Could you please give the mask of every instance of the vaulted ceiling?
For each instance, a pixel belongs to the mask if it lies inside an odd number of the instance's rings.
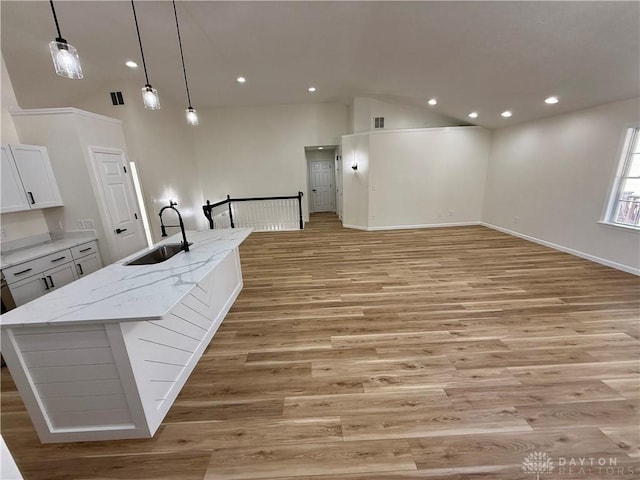
[[[388,95],[426,106],[428,98],[438,98],[437,112],[466,120],[471,110],[480,113],[474,123],[493,128],[640,95],[640,2],[240,2],[179,1],[177,5],[193,103],[196,108],[294,103],[335,102],[349,103],[354,96]],[[41,1],[1,1],[1,49],[21,107],[72,106],[89,97],[120,89],[125,82],[145,83],[130,1],[55,1],[63,36],[80,51],[85,79],[69,80],[55,76],[47,45],[56,36],[49,3]],[[135,3],[151,82],[165,101],[187,106],[171,2],[141,1]],[[549,95],[557,95],[561,102],[553,106],[543,104]],[[134,71],[123,64],[131,58],[141,65]],[[501,118],[500,112],[508,109],[514,112],[510,119]],[[243,86],[235,81],[240,74],[248,80]],[[312,85],[318,88],[313,95],[306,90]]]

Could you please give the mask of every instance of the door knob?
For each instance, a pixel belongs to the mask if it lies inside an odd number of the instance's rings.
[[[311,190],[314,192],[316,192],[316,189]]]
[[[115,231],[116,234],[119,234],[128,230],[126,229],[127,228],[123,229],[117,228]]]

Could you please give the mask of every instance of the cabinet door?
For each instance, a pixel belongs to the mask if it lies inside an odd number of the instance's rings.
[[[48,281],[50,289],[53,290],[61,287],[76,280],[78,277],[76,273],[76,268],[74,263],[70,262],[44,272],[43,275]]]
[[[25,145],[10,145],[12,154],[31,208],[34,209],[63,205],[62,201],[48,155],[47,151],[45,147]]]
[[[99,254],[96,253],[79,259],[75,261],[78,276],[81,278],[103,267],[101,261]]]
[[[9,285],[9,289],[17,307],[25,304],[32,300],[41,296],[48,292],[50,288],[41,274],[31,277]]]
[[[1,150],[0,179],[1,183],[0,188],[0,213],[30,210],[30,207],[12,155],[8,146],[2,145]]]

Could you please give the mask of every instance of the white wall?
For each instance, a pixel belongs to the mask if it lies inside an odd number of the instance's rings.
[[[355,106],[354,103],[355,103],[353,98],[350,103],[347,107],[347,130],[344,134],[352,134],[355,132],[354,127],[355,127],[354,122],[355,114],[354,110]]]
[[[0,80],[1,98],[1,144],[15,143],[19,143],[19,138],[12,119],[8,109],[18,107],[18,103],[15,94],[5,63],[3,56],[1,59],[1,76]]]
[[[33,211],[9,213],[0,215],[1,242],[17,240],[31,236],[47,233],[48,229],[42,210],[33,210]],[[3,58],[1,58],[1,76],[0,80],[1,96],[1,144],[13,143],[18,144],[20,140],[12,118],[9,113],[9,109],[19,107],[8,72]]]
[[[149,218],[154,241],[160,240],[159,210],[168,203],[169,198],[178,200],[178,208],[184,218],[186,227],[190,229],[206,228],[206,221],[201,209],[203,201],[200,179],[197,169],[193,139],[194,131],[205,127],[202,120],[200,126],[190,127],[186,124],[184,108],[173,105],[161,96],[161,109],[154,111],[145,109],[143,105],[139,85],[126,84],[123,89],[125,106],[113,106],[107,93],[86,100],[75,106],[79,108],[122,120],[122,126],[126,142],[129,160],[136,163],[142,186],[145,205]]]
[[[294,195],[301,190],[308,199],[305,146],[326,145],[336,145],[347,128],[347,106],[336,104],[310,104],[306,105],[287,105],[260,107],[202,109],[200,125],[194,131],[194,141],[198,171],[202,182],[204,198],[214,202],[224,199],[228,193],[233,197],[248,197],[278,195]],[[304,202],[304,218],[308,220],[308,205]]]
[[[640,123],[639,99],[632,99],[497,130],[494,134],[484,204],[483,219],[486,223],[543,241],[619,267],[634,270],[640,268],[640,238],[637,232],[597,224],[601,219],[615,170],[619,162],[623,136],[627,127]]]
[[[374,129],[373,118],[371,114],[371,99],[366,97],[357,97],[353,99],[352,114],[351,119],[353,123],[351,130],[352,133],[358,133],[367,132]]]
[[[2,242],[6,242],[23,239],[29,237],[48,233],[48,227],[43,214],[43,210],[33,210],[31,211],[7,213],[0,216],[0,226],[2,233]]]
[[[353,113],[352,124],[354,133],[360,133],[374,130],[374,118],[383,116],[385,120],[384,130],[421,128],[466,125],[467,123],[439,113],[432,107],[423,107],[391,99],[384,99],[368,97],[355,97],[353,103]]]
[[[481,218],[481,209],[490,148],[491,135],[489,131],[478,127],[449,127],[443,128],[412,130],[401,132],[377,132],[371,134],[369,145],[370,167],[369,228],[380,228],[396,226],[415,226],[470,223],[478,223]]]

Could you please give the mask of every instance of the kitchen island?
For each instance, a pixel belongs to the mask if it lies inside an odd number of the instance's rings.
[[[188,242],[193,242],[188,253],[183,251],[163,262],[149,265],[125,265],[130,261],[141,256],[146,251],[139,252],[14,310],[0,316],[3,355],[40,438],[43,443],[152,437],[235,300],[243,286],[238,247],[251,232],[250,228],[187,232]],[[176,235],[160,243],[177,243],[182,239]]]

